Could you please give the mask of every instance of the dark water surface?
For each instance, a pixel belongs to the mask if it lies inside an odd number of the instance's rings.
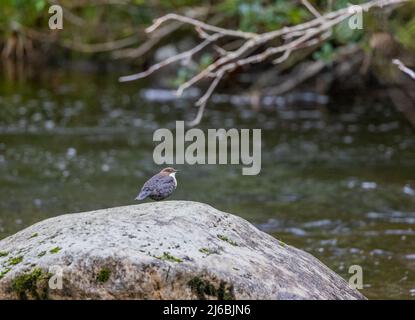
[[[254,111],[249,108],[227,105],[211,106],[200,128],[263,128],[262,170],[259,176],[241,176],[241,166],[209,165],[177,166],[181,171],[178,177],[179,186],[172,198],[205,202],[219,209],[240,215],[281,240],[309,252],[347,279],[349,266],[355,264],[363,267],[365,288],[361,291],[370,298],[414,298],[415,294],[415,148],[414,129],[391,106],[357,96],[353,103],[335,103],[340,112],[328,112],[326,108],[311,109],[295,107]],[[133,199],[142,183],[159,168],[153,162],[152,154],[155,144],[152,140],[153,131],[160,127],[174,128],[176,120],[191,119],[196,111],[187,100],[170,103],[149,103],[143,99],[139,83],[119,85],[115,76],[92,75],[60,71],[51,76],[41,73],[35,81],[10,81],[0,78],[0,239],[38,221],[60,214],[133,204]]]

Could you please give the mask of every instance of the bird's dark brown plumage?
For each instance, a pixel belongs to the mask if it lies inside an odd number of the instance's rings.
[[[157,174],[150,178],[143,186],[140,192],[136,198],[136,200],[143,200],[148,197],[155,201],[159,201],[164,199],[171,195],[177,186],[177,182],[174,176],[177,170],[170,168],[165,168]]]

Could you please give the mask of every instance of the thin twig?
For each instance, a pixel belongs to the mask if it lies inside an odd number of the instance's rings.
[[[203,116],[204,112],[207,102],[222,78],[224,74],[224,72],[220,72],[212,82],[205,94],[196,102],[196,105],[199,106],[199,109],[195,119],[189,122],[188,123],[189,126],[195,126],[199,124]]]
[[[154,32],[149,39],[135,48],[126,48],[112,52],[111,55],[114,59],[119,59],[126,58],[130,59],[134,58],[134,59],[138,58],[142,56],[151,50],[156,44],[160,42],[160,40],[164,38],[178,29],[182,24],[180,23],[171,23],[164,27],[157,30],[157,32]]]
[[[189,50],[168,58],[158,63],[153,65],[148,69],[146,71],[131,75],[127,76],[120,77],[119,80],[121,82],[125,82],[132,81],[146,77],[158,70],[174,62],[191,58],[195,54],[211,43],[219,39],[224,35],[218,34],[214,34],[195,47]]]
[[[404,73],[406,74],[410,77],[415,80],[415,71],[414,71],[407,67],[398,59],[394,59],[392,60],[393,64],[397,65],[400,70]]]
[[[258,35],[255,33],[245,32],[237,30],[230,30],[207,24],[198,20],[185,16],[180,15],[172,13],[170,13],[155,20],[152,26],[148,27],[146,30],[147,33],[150,33],[157,29],[161,24],[169,20],[177,20],[185,23],[190,24],[205,30],[211,31],[215,33],[219,33],[230,36],[245,38],[247,39],[256,37]]]
[[[321,15],[308,0],[301,0],[303,5],[317,18],[321,17]]]
[[[286,51],[278,58],[272,61],[273,64],[279,64],[283,62],[288,59],[291,54],[291,50],[288,50]]]

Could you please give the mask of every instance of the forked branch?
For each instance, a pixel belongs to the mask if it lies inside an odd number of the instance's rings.
[[[200,37],[203,41],[192,49],[168,58],[150,67],[146,71],[127,76],[120,77],[120,82],[131,81],[146,77],[158,70],[174,62],[187,60],[210,45],[214,45],[218,40],[225,37],[242,39],[241,45],[233,51],[217,50],[218,56],[216,60],[177,88],[177,96],[181,95],[183,91],[203,80],[209,80],[210,84],[207,90],[196,103],[199,108],[196,118],[188,124],[193,126],[199,124],[202,118],[207,102],[225,75],[230,73],[239,67],[262,62],[270,59],[275,64],[281,63],[289,58],[291,54],[297,50],[317,45],[331,36],[331,31],[333,27],[356,14],[355,10],[349,7],[324,14],[319,13],[307,0],[302,0],[303,5],[316,17],[312,20],[298,25],[287,27],[260,34],[226,29],[205,23],[193,18],[171,13],[157,19],[146,31],[150,33],[158,29],[162,24],[172,20],[193,26]],[[383,7],[405,3],[410,0],[372,0],[360,5],[360,10],[364,12],[376,7]],[[281,43],[276,46],[270,45],[271,41]]]

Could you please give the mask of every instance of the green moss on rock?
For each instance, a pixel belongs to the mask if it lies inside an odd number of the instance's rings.
[[[38,233],[34,233],[28,238],[30,239],[34,238],[38,236]]]
[[[111,275],[111,270],[107,268],[102,268],[99,272],[96,278],[97,282],[102,283],[104,283],[108,281]]]
[[[0,272],[0,279],[2,279],[11,269],[12,268],[8,268],[4,270],[5,271]]]
[[[39,300],[40,299],[48,299],[48,282],[51,276],[50,274],[45,272],[39,268],[35,268],[29,273],[23,274],[15,278],[12,282],[11,286],[11,290],[16,293],[19,299],[29,299],[31,298]]]
[[[217,294],[218,300],[235,300],[234,289],[233,291],[233,286],[231,285],[228,286],[226,282],[225,281],[221,281],[218,291],[218,296]]]
[[[233,286],[228,286],[225,281],[221,281],[218,288],[208,280],[198,277],[194,277],[187,283],[191,289],[197,296],[201,300],[205,300],[209,297],[215,297],[219,300],[234,300],[235,298],[233,291]]]
[[[50,253],[55,254],[59,252],[62,248],[58,247],[56,247],[52,249],[51,248]]]
[[[0,252],[0,257],[4,257],[8,255],[10,253],[6,252]]]
[[[183,260],[179,258],[175,257],[168,252],[164,252],[162,256],[155,257],[161,260],[173,262],[177,262],[178,263],[183,262]]]
[[[226,242],[234,246],[238,246],[238,244],[234,241],[230,239],[227,236],[219,234],[216,236],[221,240]]]
[[[8,263],[10,265],[16,265],[22,262],[23,260],[23,256],[16,256],[18,257],[13,257],[9,258]]]
[[[199,300],[205,300],[208,298],[205,296],[216,296],[217,292],[215,286],[207,280],[203,279],[199,277],[193,277],[188,283],[188,284],[191,289],[197,296]]]
[[[207,255],[216,254],[220,254],[218,250],[216,249],[212,249],[214,250],[205,247],[204,248],[200,248],[199,251],[200,252]]]

